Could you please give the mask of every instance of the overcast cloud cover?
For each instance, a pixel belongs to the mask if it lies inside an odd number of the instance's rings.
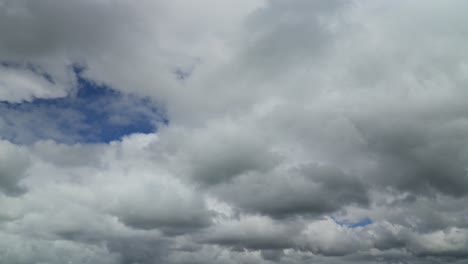
[[[468,264],[468,27],[468,1],[404,0],[138,0],[0,0],[0,263],[11,264],[258,264],[451,263]],[[122,137],[108,134],[110,124],[121,127]],[[83,82],[94,90],[83,96]],[[148,119],[144,130],[140,118]]]

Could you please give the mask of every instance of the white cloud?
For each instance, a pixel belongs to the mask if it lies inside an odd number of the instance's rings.
[[[45,78],[38,74],[26,69],[15,69],[7,67],[0,67],[0,100],[12,102],[30,101],[36,98],[49,98],[65,96],[66,94],[66,89],[50,82]]]

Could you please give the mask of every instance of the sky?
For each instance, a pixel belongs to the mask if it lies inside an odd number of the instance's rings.
[[[196,0],[0,0],[0,263],[17,264],[322,264],[468,264],[468,45],[468,1],[404,0]]]

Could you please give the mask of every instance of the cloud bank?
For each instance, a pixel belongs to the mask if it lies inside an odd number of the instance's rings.
[[[199,1],[55,0],[0,0],[0,229],[0,263],[21,264],[104,263],[109,264],[256,263],[342,263],[468,263],[468,97],[467,1],[410,1],[203,0]]]

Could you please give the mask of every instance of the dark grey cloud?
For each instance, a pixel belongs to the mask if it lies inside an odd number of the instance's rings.
[[[284,254],[283,250],[273,250],[269,249],[267,250],[263,250],[261,251],[261,255],[264,260],[267,260],[276,262],[280,261],[282,257]]]
[[[109,250],[119,254],[119,263],[126,264],[140,263],[143,264],[151,264],[157,262],[167,262],[166,256],[168,249],[168,242],[163,240],[158,239],[138,238],[127,238],[122,239],[110,239],[108,243]]]
[[[0,191],[7,195],[18,195],[26,191],[20,184],[20,182],[25,176],[26,178],[26,173],[30,165],[30,159],[26,151],[14,145],[7,141],[0,140]]]
[[[371,173],[380,176],[372,179],[379,181],[378,185],[391,186],[401,190],[432,195],[436,191],[457,197],[467,195],[468,177],[466,166],[467,154],[466,137],[464,132],[468,129],[463,112],[456,111],[460,114],[454,114],[438,116],[432,109],[424,109],[419,113],[415,110],[407,109],[405,114],[403,109],[399,110],[388,114],[382,119],[382,113],[369,119],[356,122],[358,128],[365,139],[369,149],[378,164],[377,169]]]
[[[271,151],[266,147],[266,143],[261,139],[250,136],[245,138],[238,135],[231,135],[226,137],[215,139],[209,139],[196,146],[193,151],[193,156],[189,161],[192,168],[190,172],[196,183],[200,182],[209,185],[215,185],[233,181],[236,177],[253,172],[266,173],[278,164],[281,159],[280,155]]]
[[[112,41],[118,28],[114,22],[120,20],[124,23],[128,23],[130,12],[125,10],[125,3],[118,1],[110,2],[100,1],[102,2],[85,1],[78,3],[71,1],[58,1],[50,0],[39,3],[27,0],[15,1],[4,0],[1,5],[0,25],[0,32],[5,36],[0,43],[1,58],[19,58],[26,61],[32,58],[78,48],[79,49],[95,50]],[[87,19],[83,19],[83,14],[87,15]]]
[[[169,235],[179,235],[195,231],[196,230],[210,226],[212,223],[211,218],[211,213],[207,211],[206,212],[202,206],[197,207],[195,204],[183,205],[188,208],[182,208],[180,203],[175,202],[172,205],[169,201],[163,205],[175,209],[169,209],[165,212],[157,211],[151,212],[152,206],[147,204],[141,204],[142,209],[134,208],[125,208],[122,212],[117,214],[120,221],[126,225],[133,228],[147,230],[158,229]]]
[[[260,173],[247,173],[237,178],[231,183],[227,183],[214,188],[214,192],[225,200],[230,201],[242,210],[255,213],[256,212],[269,215],[275,218],[280,218],[298,215],[318,215],[332,213],[340,209],[344,206],[352,204],[362,206],[366,206],[369,202],[366,192],[365,184],[357,177],[352,175],[348,175],[336,168],[326,166],[308,165],[302,167],[276,171],[271,171],[264,174]]]

